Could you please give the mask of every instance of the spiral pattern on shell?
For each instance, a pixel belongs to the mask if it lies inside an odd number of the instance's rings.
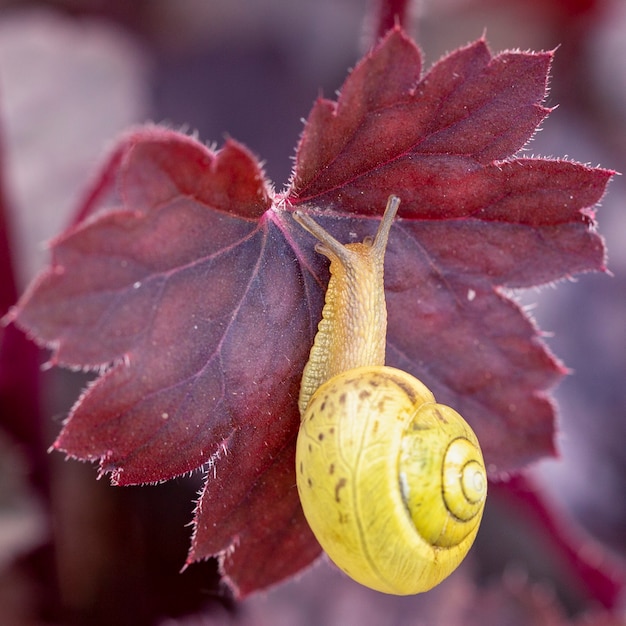
[[[486,493],[487,479],[481,452],[474,433],[460,415],[448,406],[432,403],[427,403],[418,408],[402,440],[399,467],[400,482],[404,500],[417,530],[427,541],[436,546],[449,548],[460,544],[480,523]]]

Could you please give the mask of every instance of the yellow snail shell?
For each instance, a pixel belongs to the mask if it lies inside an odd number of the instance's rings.
[[[341,245],[308,216],[297,213],[294,218],[321,241],[316,250],[331,259],[331,275],[322,318],[302,381],[300,400],[302,420],[297,443],[296,458],[297,483],[303,510],[314,534],[333,562],[356,581],[382,592],[404,595],[427,591],[447,577],[465,557],[478,531],[486,497],[487,477],[478,440],[466,421],[450,407],[436,403],[433,394],[416,378],[401,370],[384,366],[386,315],[383,282],[383,263],[389,230],[400,201],[392,195],[375,239],[356,244]]]

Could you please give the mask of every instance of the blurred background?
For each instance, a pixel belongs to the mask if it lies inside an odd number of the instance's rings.
[[[51,0],[46,2],[0,1],[0,139],[4,204],[18,294],[47,260],[44,242],[63,230],[116,135],[133,124],[153,121],[198,134],[202,141],[220,145],[228,135],[244,143],[264,162],[267,174],[279,190],[287,184],[302,123],[319,93],[333,99],[347,73],[371,43],[376,3],[368,0]],[[96,468],[45,453],[88,378],[82,374],[47,369],[29,399],[37,416],[25,425],[7,408],[0,418],[0,624],[134,624],[521,624],[609,623],[594,594],[571,578],[542,529],[502,499],[492,499],[472,557],[450,580],[423,597],[396,599],[363,590],[323,561],[299,578],[237,605],[220,584],[215,562],[200,563],[179,574],[188,549],[193,502],[201,485],[201,475],[151,487],[114,488],[96,478]],[[626,558],[626,223],[624,178],[613,179],[598,212],[599,229],[608,242],[610,274],[585,276],[517,296],[532,312],[552,349],[573,371],[554,393],[560,408],[559,459],[543,461],[530,474],[560,519],[571,520],[586,559],[605,572]],[[506,49],[557,49],[547,106],[559,105],[527,148],[527,154],[567,158],[626,172],[626,1],[617,0],[425,0],[414,4],[407,28],[424,52],[426,69],[444,54],[485,34],[493,54]],[[623,624],[623,604],[611,619]]]

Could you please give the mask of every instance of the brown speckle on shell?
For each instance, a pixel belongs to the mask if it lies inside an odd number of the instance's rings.
[[[340,497],[339,493],[341,489],[345,486],[347,482],[346,478],[340,478],[337,482],[335,488],[335,498],[336,502],[340,502]]]

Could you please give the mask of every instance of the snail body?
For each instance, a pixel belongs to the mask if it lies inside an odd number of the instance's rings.
[[[398,198],[391,196],[375,238],[352,244],[340,244],[307,215],[295,214],[294,218],[320,241],[315,250],[330,258],[330,278],[322,318],[302,379],[299,404],[302,419],[296,447],[297,486],[305,516],[321,545],[335,564],[359,583],[383,592],[404,595],[427,591],[448,576],[464,558],[478,531],[486,495],[487,479],[479,443],[472,429],[455,410],[437,403],[427,386],[408,373],[385,365],[386,312],[383,277],[384,256],[391,225],[399,204]]]

